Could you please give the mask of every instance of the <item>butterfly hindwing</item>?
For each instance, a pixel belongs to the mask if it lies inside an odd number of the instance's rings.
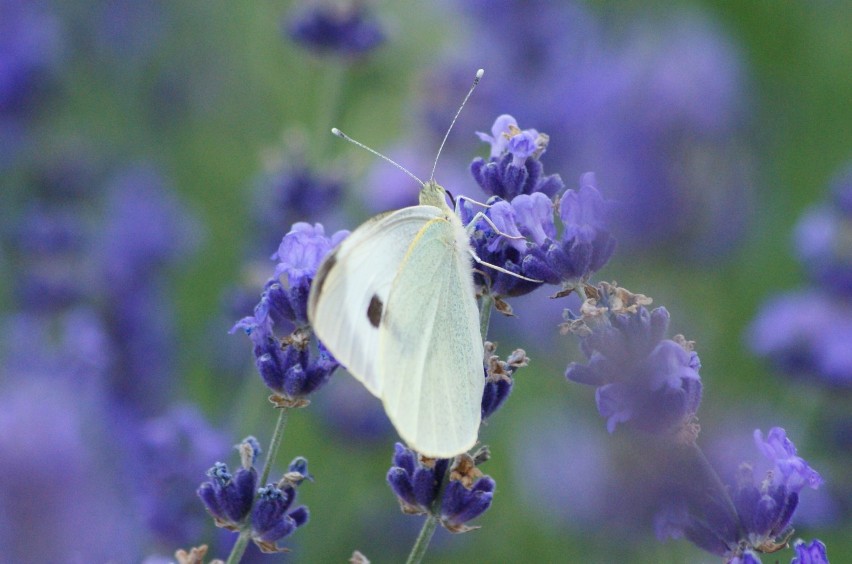
[[[471,448],[476,441],[481,417],[480,407],[484,384],[482,339],[480,335],[467,236],[458,218],[447,209],[440,215],[425,223],[413,239],[392,283],[379,331],[379,363],[385,373],[382,397],[386,411],[403,439],[422,454],[435,457],[449,457]]]

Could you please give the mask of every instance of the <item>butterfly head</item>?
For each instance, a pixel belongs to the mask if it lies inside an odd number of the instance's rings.
[[[446,201],[447,191],[433,180],[424,183],[420,191],[419,198],[420,205],[429,205],[441,208],[445,208],[448,207]]]

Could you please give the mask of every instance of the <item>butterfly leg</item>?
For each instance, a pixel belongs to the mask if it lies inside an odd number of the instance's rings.
[[[478,257],[474,251],[470,250],[469,252],[476,263],[483,266],[486,266],[493,269],[526,281],[537,283],[543,283],[543,280],[532,279],[519,274],[515,273],[503,268],[493,264],[487,262]]]
[[[494,230],[496,234],[513,240],[525,240],[526,238],[522,235],[515,236],[502,232],[484,212],[477,212],[465,228],[469,236],[472,235],[476,224],[479,219],[483,220]]]

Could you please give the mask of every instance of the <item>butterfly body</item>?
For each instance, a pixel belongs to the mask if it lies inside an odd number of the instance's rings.
[[[476,443],[481,416],[481,399],[484,386],[483,351],[473,280],[469,236],[457,215],[446,205],[444,189],[432,180],[422,186],[419,205],[377,215],[360,226],[328,256],[318,270],[309,299],[309,317],[318,337],[338,360],[384,404],[385,410],[401,437],[414,449],[427,456],[447,458],[470,449]]]

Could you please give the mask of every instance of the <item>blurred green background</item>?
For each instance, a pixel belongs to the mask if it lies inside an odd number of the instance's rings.
[[[447,8],[416,3],[370,3],[374,14],[387,29],[387,42],[366,57],[346,62],[309,54],[280,32],[293,7],[287,1],[157,3],[149,10],[159,22],[153,35],[141,39],[146,55],[69,56],[63,64],[61,93],[50,100],[39,123],[41,138],[81,144],[110,159],[149,159],[162,167],[186,204],[198,215],[204,233],[197,251],[171,270],[170,286],[176,306],[182,398],[198,403],[212,420],[227,426],[233,442],[254,433],[265,447],[275,419],[264,386],[253,370],[250,345],[243,335],[233,335],[245,374],[222,379],[210,350],[235,320],[223,315],[223,295],[230,287],[254,283],[259,294],[263,280],[248,276],[247,259],[271,254],[275,248],[245,249],[254,231],[251,209],[255,182],[269,158],[294,139],[304,139],[311,165],[338,171],[351,181],[346,199],[349,229],[371,213],[358,194],[377,159],[329,135],[329,122],[376,149],[391,152],[396,139],[418,137],[424,126],[416,109],[428,77],[458,43],[472,40],[463,19],[451,17]],[[742,335],[763,301],[773,292],[802,286],[804,278],[790,246],[791,231],[805,207],[825,198],[829,180],[852,155],[852,40],[852,12],[846,2],[693,2],[680,4],[601,1],[587,4],[590,13],[613,31],[635,18],[694,8],[717,22],[741,54],[750,102],[749,128],[743,137],[754,162],[746,230],[734,248],[721,257],[692,259],[670,253],[619,253],[597,277],[651,296],[672,313],[672,330],[697,341],[706,393],[699,415],[703,431],[712,437],[715,429],[739,432],[747,441],[754,427],[785,426],[802,454],[817,470],[834,467],[833,479],[849,481],[848,458],[837,459],[820,438],[818,415],[834,409],[848,413],[848,398],[784,378],[746,350]],[[455,537],[439,530],[426,562],[711,562],[716,560],[684,541],[657,542],[649,523],[642,534],[609,526],[589,529],[554,517],[520,491],[526,466],[583,482],[585,476],[548,458],[518,460],[525,425],[549,410],[576,429],[603,429],[591,390],[565,381],[564,368],[580,354],[570,337],[531,342],[509,321],[496,322],[503,354],[518,346],[527,349],[534,362],[518,374],[514,394],[481,434],[494,456],[483,469],[498,482],[493,507],[475,523],[482,529]],[[394,439],[358,442],[322,420],[327,389],[315,394],[312,406],[291,415],[280,457],[280,469],[297,454],[307,457],[316,481],[299,489],[299,502],[310,506],[311,522],[284,543],[294,550],[289,556],[268,556],[268,561],[341,562],[357,548],[375,562],[402,561],[423,519],[402,515],[385,481]],[[823,539],[834,563],[852,554],[848,519],[821,526],[797,526],[797,537]],[[55,7],[73,45],[86,45],[93,2],[67,2]],[[447,121],[465,92],[463,87],[443,101],[444,91],[437,95]],[[3,276],[3,310],[15,310],[6,271]],[[4,173],[7,186],[23,187],[13,172]],[[552,140],[572,135],[571,131],[549,131]],[[454,135],[472,139],[472,131],[455,130]],[[341,369],[329,388],[348,376]],[[454,155],[462,164],[477,154]],[[45,144],[44,152],[58,150],[53,140]],[[561,172],[545,159],[548,173]],[[523,114],[523,106],[501,111]],[[15,207],[7,191],[7,211]],[[476,126],[487,132],[490,120]],[[616,436],[607,448],[618,449]]]

